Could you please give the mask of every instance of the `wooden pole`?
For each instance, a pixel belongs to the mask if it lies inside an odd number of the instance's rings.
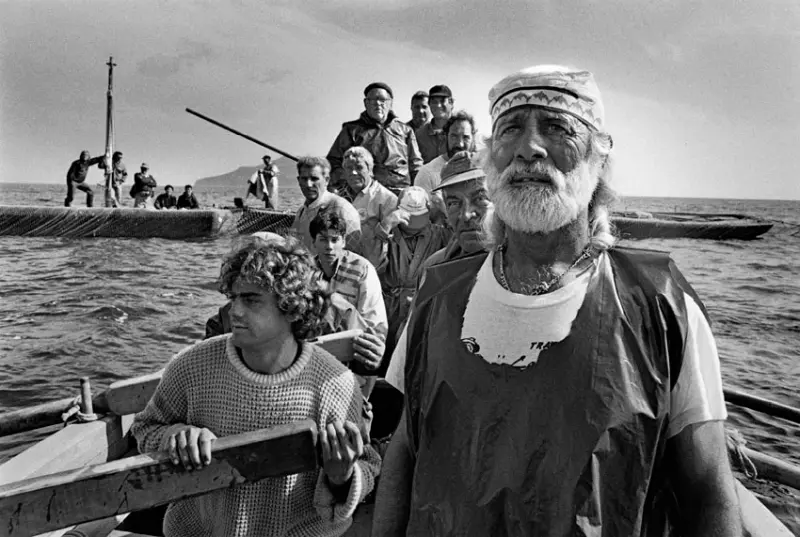
[[[105,150],[106,158],[105,181],[105,207],[114,207],[118,201],[113,189],[113,177],[114,173],[113,164],[113,139],[114,135],[113,124],[113,98],[112,94],[113,86],[113,69],[116,65],[113,61],[113,57],[109,57],[107,64],[108,68],[107,110],[106,117],[106,127]]]
[[[724,389],[723,391],[726,402],[739,406],[762,412],[774,417],[778,417],[796,423],[800,423],[800,409],[795,408],[763,398],[732,389]]]
[[[217,126],[242,137],[250,141],[277,153],[290,159],[295,162],[297,162],[298,158],[273,146],[265,143],[257,139],[232,128],[193,110],[187,107],[185,111],[191,114]]]

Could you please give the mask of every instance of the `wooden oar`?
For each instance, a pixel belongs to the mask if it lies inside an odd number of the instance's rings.
[[[195,111],[187,107],[185,111],[191,114],[217,126],[242,137],[250,141],[297,162],[298,158],[290,154],[263,142],[253,137],[243,133],[206,116]]]
[[[796,423],[800,423],[800,410],[793,407],[735,390],[729,389],[724,389],[723,392],[726,401],[735,405],[755,410],[777,417],[791,421]]]
[[[312,471],[317,467],[316,426],[310,419],[293,424],[220,438],[213,443],[211,464],[200,470],[188,471],[172,464],[166,451],[131,457],[112,462],[30,479],[0,486],[0,526],[8,537],[35,535],[83,522],[114,516],[118,514],[145,509],[217,490],[255,482],[267,478]]]

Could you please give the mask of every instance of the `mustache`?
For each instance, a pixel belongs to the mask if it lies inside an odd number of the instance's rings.
[[[514,181],[529,178],[535,178],[541,180],[545,180],[556,185],[562,184],[564,179],[563,174],[551,163],[544,161],[538,161],[531,163],[522,163],[514,161],[501,173],[500,177],[502,184],[507,184]]]

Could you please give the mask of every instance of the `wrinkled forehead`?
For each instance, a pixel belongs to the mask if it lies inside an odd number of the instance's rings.
[[[472,179],[458,183],[453,184],[442,188],[443,197],[465,197],[470,198],[478,194],[487,193],[486,180],[485,176],[480,178]]]
[[[561,110],[545,107],[528,105],[514,108],[510,110],[498,117],[493,126],[493,134],[501,127],[510,123],[519,123],[528,121],[532,119],[537,120],[550,120],[563,122],[569,125],[575,130],[581,132],[586,131],[590,128],[582,121],[571,114]]]
[[[325,172],[321,166],[317,165],[311,167],[303,166],[298,173],[300,178],[310,178],[320,180],[325,180],[326,176]]]

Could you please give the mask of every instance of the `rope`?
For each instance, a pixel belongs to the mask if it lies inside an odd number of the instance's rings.
[[[757,469],[751,460],[742,450],[747,442],[738,430],[734,429],[726,429],[726,438],[729,452],[733,452],[734,458],[746,476],[752,480],[758,477]]]
[[[65,427],[73,422],[86,423],[95,421],[100,417],[95,413],[88,414],[80,411],[82,399],[81,395],[77,395],[73,399],[65,411],[61,415],[62,423],[63,421]]]

